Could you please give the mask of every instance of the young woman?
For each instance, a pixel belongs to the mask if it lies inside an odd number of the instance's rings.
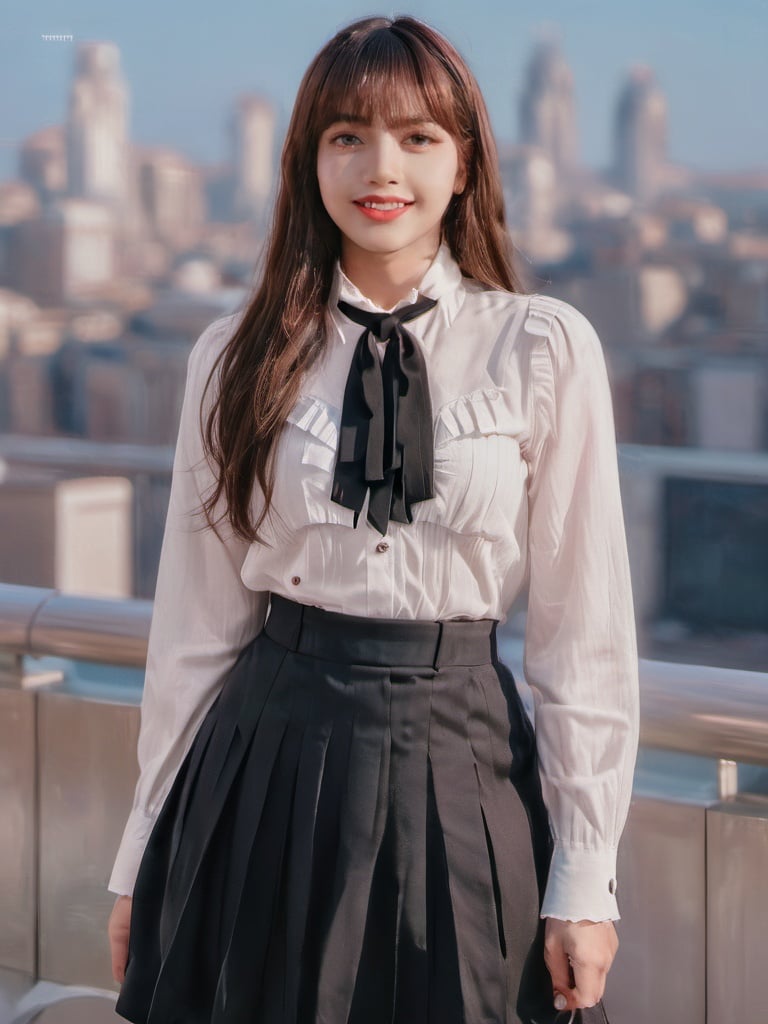
[[[245,311],[212,323],[191,350],[150,636],[138,750],[141,777],[108,888],[119,895],[108,926],[120,1016],[142,1024],[384,1024],[501,1024],[607,1020],[601,998],[617,946],[616,855],[628,811],[638,738],[637,651],[609,384],[600,342],[588,319],[566,302],[523,291],[512,265],[495,144],[478,84],[455,49],[433,29],[410,17],[359,20],[336,34],[314,58],[300,86],[284,149],[275,215],[258,290]],[[524,672],[535,699],[535,732],[496,645],[497,627],[524,584],[529,588]]]

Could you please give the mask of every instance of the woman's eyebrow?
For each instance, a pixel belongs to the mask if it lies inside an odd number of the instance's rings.
[[[343,112],[332,116],[330,123],[334,124],[342,122],[351,123],[369,124],[370,122],[363,118],[362,116],[349,113],[343,113]]]
[[[388,127],[395,128],[409,127],[415,125],[430,124],[435,123],[427,116],[422,116],[416,115],[414,116],[398,118],[388,123]],[[331,124],[346,123],[359,124],[370,127],[371,121],[359,115],[346,113],[342,113],[332,118]]]
[[[392,123],[392,127],[400,128],[401,127],[408,127],[418,125],[427,125],[436,123],[428,116],[424,115],[425,116],[414,116],[406,118],[397,119]]]

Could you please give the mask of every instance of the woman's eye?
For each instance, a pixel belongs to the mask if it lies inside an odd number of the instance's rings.
[[[361,141],[359,137],[352,133],[339,133],[331,138],[332,143],[339,143],[344,148],[349,148],[349,146]],[[423,133],[414,133],[405,140],[406,143],[410,143],[415,142],[418,148],[424,148],[435,140],[432,137]],[[347,141],[352,139],[352,142]]]
[[[431,137],[427,135],[419,133],[416,133],[410,137],[410,140],[422,140],[425,144],[433,141]],[[420,145],[422,143],[417,143]]]

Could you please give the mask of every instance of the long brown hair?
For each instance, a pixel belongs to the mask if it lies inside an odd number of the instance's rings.
[[[232,336],[214,364],[206,384],[206,391],[221,361],[220,385],[203,429],[204,448],[218,468],[217,485],[204,502],[205,519],[213,526],[211,515],[223,494],[226,514],[235,533],[251,541],[261,541],[258,530],[269,510],[274,486],[274,449],[287,415],[298,399],[304,374],[326,347],[326,311],[335,261],[341,254],[341,234],[323,205],[315,170],[320,135],[345,112],[373,121],[379,114],[388,125],[401,116],[419,116],[439,124],[454,137],[468,173],[465,190],[453,196],[443,218],[442,235],[463,273],[492,287],[514,292],[524,291],[514,266],[514,249],[507,229],[497,151],[485,104],[476,80],[457,50],[435,30],[412,16],[394,18],[366,17],[340,30],[314,57],[300,84],[282,152],[279,184],[259,283]],[[252,523],[252,492],[257,480],[264,497],[264,506]]]

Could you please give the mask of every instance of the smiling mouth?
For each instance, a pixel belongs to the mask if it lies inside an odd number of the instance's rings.
[[[384,202],[362,201],[355,201],[355,204],[367,209],[374,209],[383,211],[387,211],[405,208],[407,206],[412,205],[412,202]]]

